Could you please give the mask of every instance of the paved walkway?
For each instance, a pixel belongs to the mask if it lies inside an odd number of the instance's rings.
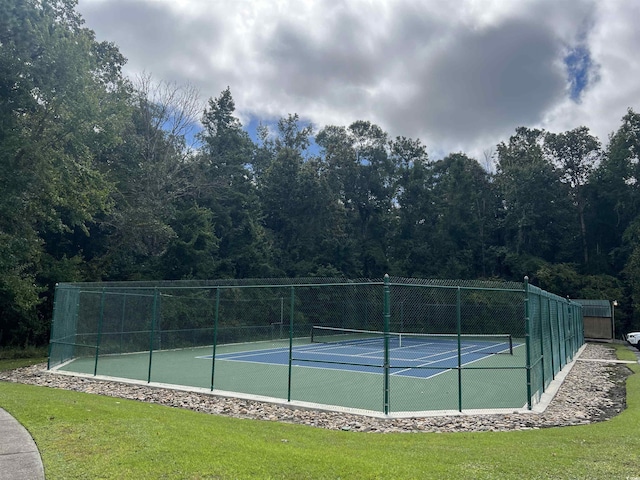
[[[30,434],[20,423],[4,410],[0,407],[0,480],[41,480],[45,479],[42,461],[36,445]]]

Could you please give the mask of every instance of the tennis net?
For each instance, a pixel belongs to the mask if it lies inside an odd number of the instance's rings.
[[[460,334],[408,333],[388,332],[389,348],[436,348],[440,346],[460,347],[462,349],[474,350],[486,354],[508,354],[513,355],[513,339],[511,334]],[[331,344],[349,346],[354,345],[377,347],[384,344],[385,333],[380,331],[363,330],[322,326],[312,326],[311,333],[311,343]]]

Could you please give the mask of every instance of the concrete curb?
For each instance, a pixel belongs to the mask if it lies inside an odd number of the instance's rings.
[[[40,454],[33,439],[27,430],[14,418],[6,411],[0,408],[0,480],[44,480],[44,470]]]

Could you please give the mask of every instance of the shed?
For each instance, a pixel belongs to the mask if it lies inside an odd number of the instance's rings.
[[[584,299],[572,299],[576,302],[582,304],[583,308],[584,334],[586,339],[612,340],[615,336],[614,319],[613,315],[614,309],[611,302],[608,300]]]

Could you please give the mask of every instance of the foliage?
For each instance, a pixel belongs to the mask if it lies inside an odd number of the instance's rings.
[[[600,142],[590,134],[586,127],[580,127],[568,132],[558,134],[548,133],[545,138],[545,148],[560,168],[562,181],[569,187],[569,195],[576,210],[580,225],[580,234],[582,242],[584,264],[588,264],[589,256],[585,218],[586,201],[585,186],[597,162],[601,158]]]
[[[76,230],[87,232],[89,223],[109,207],[108,195],[110,184],[94,164],[96,152],[118,143],[122,117],[121,101],[128,88],[120,73],[125,60],[111,43],[96,41],[92,31],[82,28],[82,20],[75,10],[75,2],[67,0],[29,0],[22,2],[3,0],[0,4],[3,14],[0,20],[0,148],[0,188],[3,192],[0,205],[0,343],[42,342],[46,337],[47,323],[38,311],[39,295],[46,287],[35,282],[40,270],[39,263],[50,235],[54,237]]]
[[[97,41],[93,31],[84,28],[74,0],[0,0],[0,191],[0,345],[46,344],[56,282],[72,281],[291,276],[323,275],[378,278],[387,273],[403,276],[470,279],[487,277],[521,281],[525,275],[548,290],[564,295],[616,299],[620,306],[616,314],[624,329],[640,328],[640,116],[630,108],[604,148],[585,126],[558,133],[521,127],[496,147],[495,173],[461,152],[431,160],[422,141],[400,136],[392,139],[382,128],[366,120],[318,128],[291,114],[277,120],[275,133],[262,124],[254,143],[240,121],[230,87],[202,106],[195,88],[153,80],[148,73],[132,81],[121,75],[125,60],[113,43]]]
[[[515,254],[535,255],[552,262],[563,261],[572,258],[576,225],[571,214],[572,208],[565,184],[561,183],[561,173],[544,155],[544,131],[521,127],[516,130],[516,134],[510,138],[508,143],[501,142],[497,147],[498,159],[496,183],[502,198],[502,205],[498,219],[504,235],[503,242]]]

